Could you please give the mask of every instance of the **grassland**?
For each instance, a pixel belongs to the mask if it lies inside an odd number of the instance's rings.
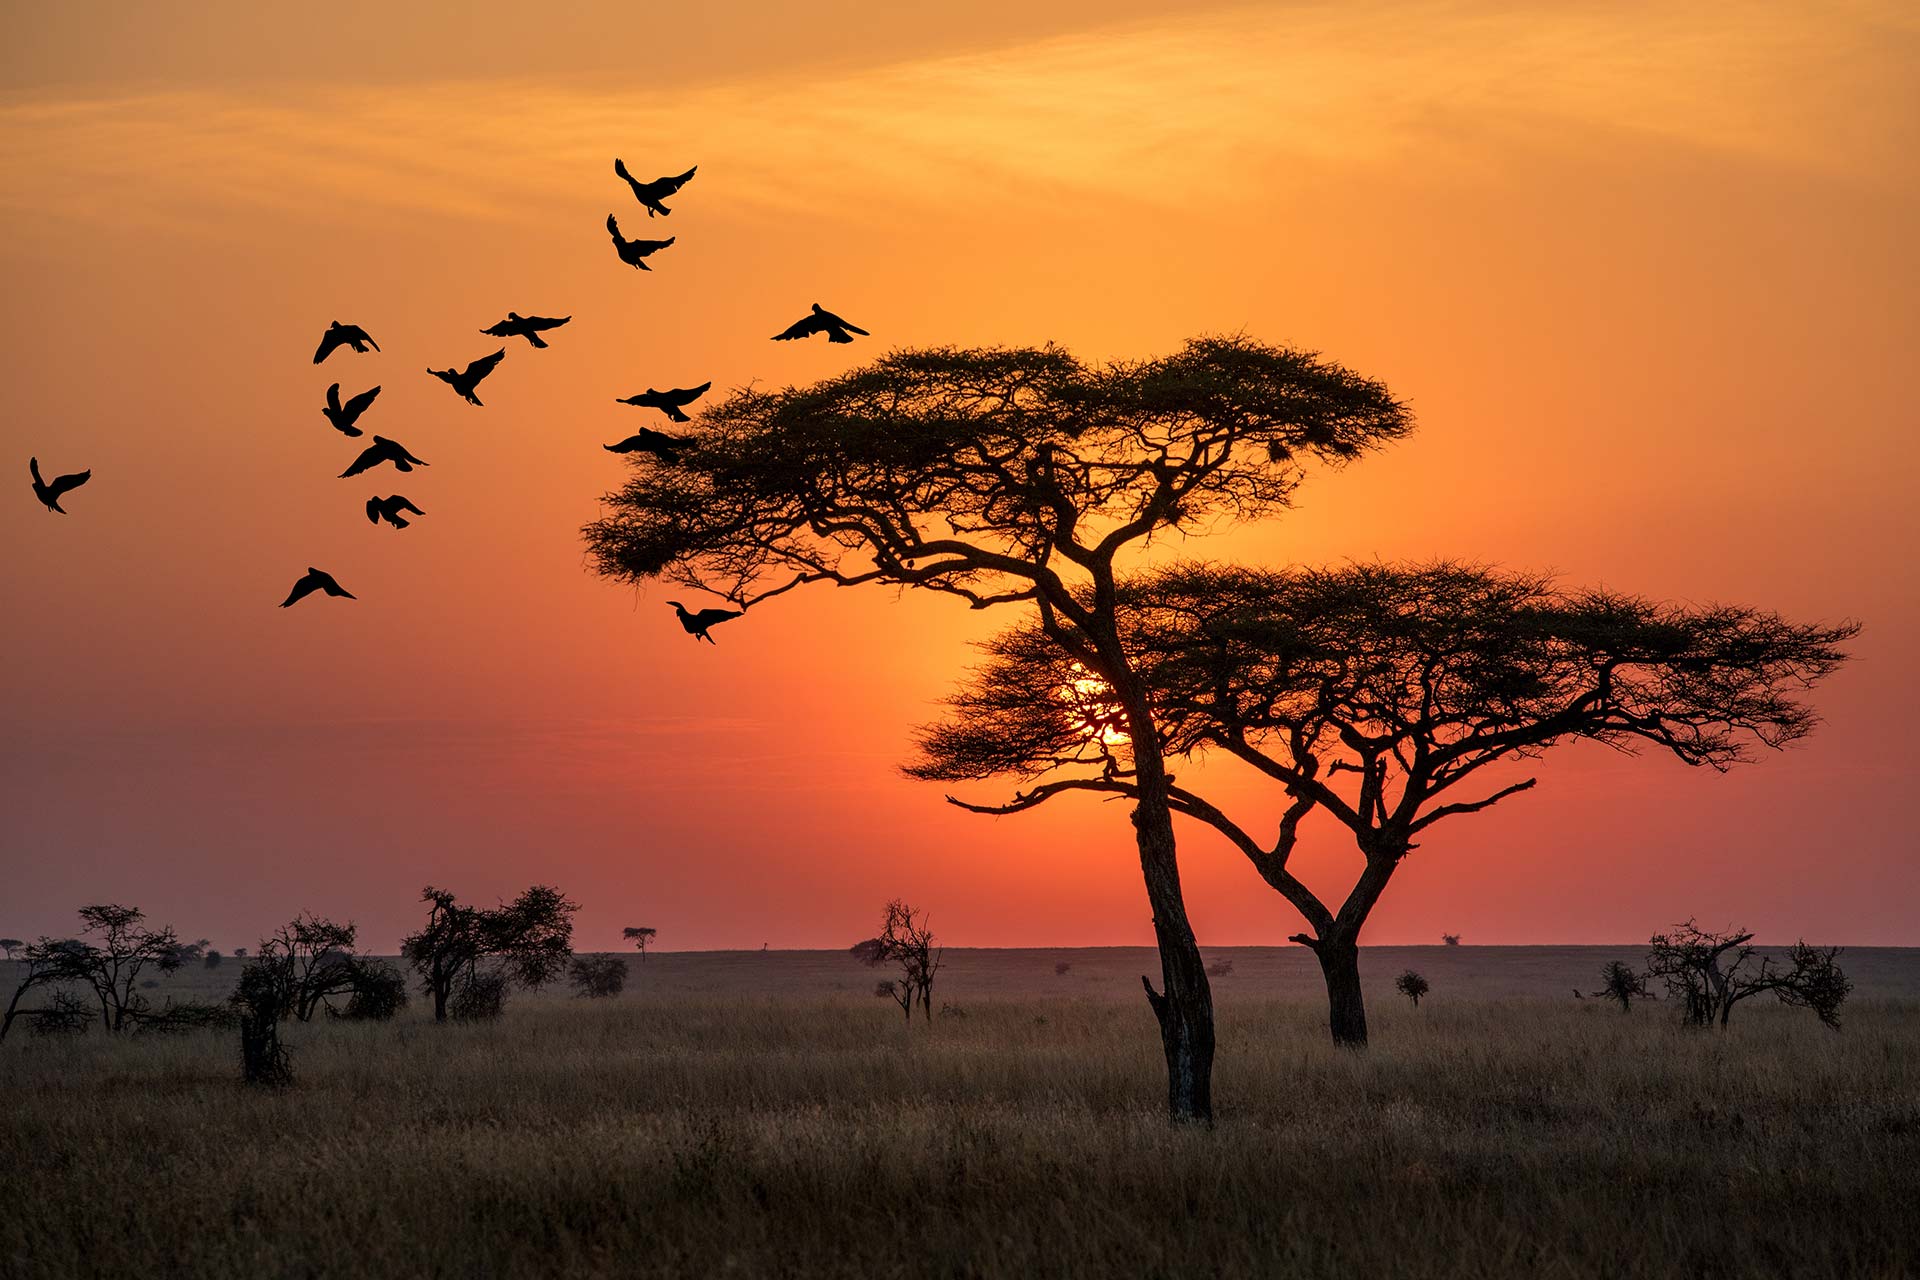
[[[636,963],[627,994],[605,1002],[521,996],[498,1024],[435,1027],[415,1009],[391,1025],[314,1024],[290,1029],[298,1083],[283,1095],[243,1090],[232,1037],[203,1033],[161,1040],[10,1038],[0,1052],[0,1272],[12,1276],[1329,1276],[1907,1276],[1920,1263],[1920,952],[1850,952],[1859,989],[1839,1035],[1799,1010],[1743,1005],[1727,1034],[1684,1032],[1658,1004],[1625,1015],[1571,994],[1621,949],[1371,949],[1372,1049],[1357,1055],[1327,1045],[1310,964],[1295,951],[1234,950],[1234,974],[1220,980],[1219,1124],[1211,1131],[1173,1131],[1162,1118],[1158,1051],[1137,982],[1144,952],[950,952],[942,999],[966,1013],[903,1029],[897,1010],[871,997],[872,973],[839,956],[810,953],[658,955]],[[1392,975],[1411,964],[1435,986],[1417,1012],[1390,994]],[[230,984],[231,967],[181,977],[177,993]]]

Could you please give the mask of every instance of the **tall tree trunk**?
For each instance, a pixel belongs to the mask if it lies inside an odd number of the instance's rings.
[[[1321,966],[1329,998],[1329,1026],[1334,1043],[1340,1047],[1365,1048],[1368,1040],[1365,1006],[1360,981],[1357,940],[1337,936],[1320,939],[1313,949]]]
[[[1141,795],[1133,818],[1162,967],[1162,990],[1158,993],[1143,975],[1143,983],[1159,1024],[1168,1072],[1168,1109],[1172,1121],[1212,1123],[1211,1075],[1215,1050],[1214,1015],[1209,981],[1184,905],[1170,811],[1166,803],[1164,774],[1156,767],[1161,794],[1154,796],[1142,777]]]

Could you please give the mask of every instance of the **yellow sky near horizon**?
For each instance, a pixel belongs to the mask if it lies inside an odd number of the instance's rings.
[[[194,934],[248,933],[309,906],[396,936],[426,880],[484,897],[552,877],[589,903],[582,934],[611,937],[639,902],[673,945],[833,945],[898,892],[936,904],[955,943],[1135,942],[1149,936],[1123,816],[1090,804],[1016,820],[969,819],[889,770],[993,619],[878,593],[791,596],[691,648],[662,603],[591,579],[576,534],[621,470],[598,446],[653,420],[611,402],[645,386],[808,382],[895,346],[1059,342],[1092,359],[1138,357],[1222,330],[1315,348],[1391,385],[1419,414],[1412,441],[1306,488],[1294,516],[1183,550],[1269,560],[1453,555],[1563,571],[1573,581],[1865,621],[1859,661],[1815,699],[1830,722],[1811,745],[1725,779],[1587,750],[1549,759],[1536,792],[1438,830],[1380,908],[1374,941],[1616,938],[1720,911],[1769,931],[1920,944],[1898,901],[1920,890],[1895,793],[1911,763],[1915,437],[1905,378],[1919,334],[1920,16],[1900,4],[1525,7],[1490,3],[1255,6],[1199,14],[1002,4],[974,28],[847,3],[817,26],[741,2],[729,20],[673,15],[641,76],[608,52],[638,17],[610,6],[446,48],[417,15],[241,16],[223,2],[163,33],[142,13],[91,51],[73,13],[26,15],[0,76],[0,247],[12,304],[0,318],[0,427],[22,488],[4,504],[4,803],[18,932],[60,929],[68,906],[100,895],[148,902]],[[1182,854],[1202,942],[1277,942],[1296,924],[1234,857],[1197,831]],[[354,450],[317,412],[332,380],[386,388],[367,421],[433,464],[414,476],[335,480]],[[576,316],[540,353],[515,342],[473,410],[422,372],[495,349],[477,330],[512,309]],[[765,341],[817,299],[875,333],[851,349]],[[647,219],[609,169],[616,154],[645,176],[701,166],[665,222]],[[96,469],[61,521],[25,495],[27,454],[51,470]],[[630,235],[680,236],[642,275],[615,262],[600,223],[612,210]],[[306,564],[330,568],[361,600],[273,608]],[[357,508],[371,492],[407,492],[429,515],[403,534],[369,527]],[[328,319],[365,323],[384,353],[309,363]],[[1303,857],[1332,885],[1345,851],[1327,827]],[[1815,848],[1831,889],[1809,902],[1803,867]],[[1219,784],[1256,816],[1269,798],[1226,778]]]

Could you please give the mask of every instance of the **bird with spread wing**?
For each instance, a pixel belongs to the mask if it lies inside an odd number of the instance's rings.
[[[336,382],[329,387],[323,414],[335,429],[350,437],[358,437],[365,434],[356,424],[360,416],[370,407],[382,390],[378,385],[349,399],[343,404],[340,398],[340,384]]]
[[[351,324],[344,325],[334,320],[323,335],[313,360],[316,365],[322,363],[339,347],[346,346],[358,353],[364,353],[370,348],[376,352],[380,348],[363,327]]]
[[[660,202],[674,194],[694,177],[698,167],[691,168],[681,175],[658,178],[651,182],[643,183],[635,179],[628,170],[621,159],[615,158],[614,169],[617,175],[628,183],[639,203],[647,209],[649,216],[668,216],[671,211]]]
[[[522,316],[510,310],[506,319],[479,331],[484,335],[504,338],[513,337],[523,337],[534,348],[546,348],[549,344],[539,336],[543,332],[563,326],[570,321],[571,316],[563,317]]]
[[[358,599],[339,585],[331,574],[310,566],[304,575],[295,582],[289,594],[279,607],[288,608],[317,590],[329,596],[351,599]]]
[[[679,388],[662,391],[650,387],[643,393],[617,400],[618,403],[640,407],[651,407],[659,410],[675,423],[685,423],[691,420],[683,411],[684,407],[692,403],[706,393],[712,385],[711,381],[692,388]]]
[[[665,240],[628,240],[622,236],[615,215],[609,214],[606,225],[620,260],[638,269],[651,271],[643,259],[673,244],[678,237],[670,237]]]
[[[414,466],[430,465],[414,456],[402,445],[396,441],[375,434],[372,444],[361,452],[347,470],[342,473],[339,478],[349,478],[363,473],[385,462],[391,462],[397,470],[404,472],[411,471]]]
[[[796,322],[780,333],[773,336],[773,340],[780,341],[802,339],[821,333],[826,334],[830,343],[840,344],[851,343],[853,334],[871,336],[867,330],[854,325],[833,313],[824,309],[817,302],[812,304],[810,314]]]
[[[91,470],[56,476],[51,482],[43,481],[36,456],[29,459],[33,493],[50,513],[67,514],[59,504],[59,500],[62,495],[87,483],[91,477]]]

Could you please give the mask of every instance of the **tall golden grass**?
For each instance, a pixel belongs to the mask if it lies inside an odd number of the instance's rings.
[[[1163,1120],[1161,1063],[1146,1007],[1097,975],[1135,967],[1136,955],[1030,952],[1017,980],[976,957],[945,996],[967,1012],[906,1028],[856,965],[838,991],[782,980],[783,957],[650,957],[620,999],[519,998],[497,1024],[434,1026],[418,1014],[373,1027],[321,1022],[289,1028],[297,1084],[278,1095],[241,1087],[235,1037],[9,1039],[0,1052],[0,1273],[9,1277],[926,1276],[1909,1276],[1920,1261],[1920,1003],[1873,993],[1855,1002],[1839,1035],[1800,1010],[1744,1006],[1727,1033],[1686,1031],[1657,1003],[1625,1015],[1589,1000],[1478,993],[1440,981],[1418,1010],[1376,994],[1372,1049],[1335,1051],[1311,999],[1265,995],[1241,975],[1223,980],[1215,1129],[1175,1131]],[[1372,964],[1383,988],[1401,965]]]

